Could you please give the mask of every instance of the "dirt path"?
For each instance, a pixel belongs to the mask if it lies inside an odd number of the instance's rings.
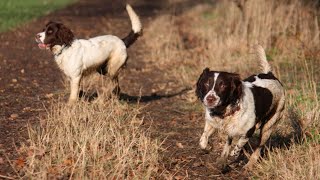
[[[53,20],[62,21],[71,28],[77,37],[86,38],[103,34],[114,34],[123,38],[130,29],[130,23],[124,8],[126,2],[95,0],[85,1],[81,1],[64,9],[55,12],[10,32],[0,34],[0,91],[0,148],[2,152],[0,158],[0,174],[11,176],[13,172],[8,163],[3,162],[5,153],[11,160],[17,157],[16,150],[22,142],[27,141],[26,126],[28,122],[37,123],[39,115],[45,112],[45,106],[49,104],[51,96],[55,97],[65,92],[61,74],[54,62],[50,53],[39,50],[34,40],[34,34],[41,30],[46,21]],[[143,43],[147,40],[142,38],[129,50],[130,59],[126,68],[121,75],[120,84],[124,93],[121,98],[133,102],[141,92],[141,101],[146,107],[143,114],[146,118],[146,126],[151,125],[154,138],[166,139],[163,145],[165,150],[161,154],[164,173],[173,175],[178,179],[188,178],[193,179],[229,179],[241,177],[237,168],[230,173],[222,174],[218,171],[214,162],[221,149],[215,149],[208,153],[200,151],[198,142],[203,126],[202,114],[198,114],[179,107],[184,105],[184,101],[181,95],[187,87],[172,87],[171,93],[156,88],[155,83],[175,84],[177,80],[162,79],[162,72],[158,70],[157,64],[148,64],[148,68],[153,67],[154,71],[143,71],[147,64],[143,56]],[[173,12],[172,7],[178,13],[197,4],[192,1],[185,1],[178,4],[170,4],[165,1],[134,0],[130,2],[141,17],[145,26],[160,14]]]

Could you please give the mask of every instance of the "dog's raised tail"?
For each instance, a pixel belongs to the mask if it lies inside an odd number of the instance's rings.
[[[138,16],[129,4],[127,4],[126,7],[127,12],[128,12],[132,27],[132,29],[130,33],[124,38],[122,39],[125,44],[127,48],[131,46],[138,38],[138,37],[142,35],[142,25],[139,17]]]
[[[263,47],[260,45],[256,45],[255,47],[255,51],[258,59],[259,59],[261,70],[262,72],[266,74],[272,71],[272,69],[270,65],[267,60],[266,54]]]

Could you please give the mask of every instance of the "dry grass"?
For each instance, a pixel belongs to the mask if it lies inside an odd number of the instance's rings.
[[[319,166],[315,166],[315,162],[320,161],[319,150],[319,128],[320,121],[319,116],[320,98],[318,94],[320,77],[319,21],[316,7],[311,3],[300,0],[280,1],[248,0],[238,4],[233,1],[222,0],[212,5],[200,5],[191,9],[179,16],[162,16],[154,21],[146,31],[145,37],[149,40],[145,43],[149,51],[148,58],[159,64],[172,76],[179,80],[180,86],[188,85],[193,87],[204,66],[216,70],[222,70],[240,73],[243,78],[259,71],[258,64],[250,48],[257,43],[261,44],[266,48],[267,56],[274,69],[274,73],[278,76],[283,83],[287,91],[286,113],[278,127],[270,143],[272,150],[259,166],[251,173],[257,177],[264,179],[270,178],[293,179],[299,179],[303,177],[307,179],[316,179],[320,178]],[[187,98],[192,104],[195,100],[194,95],[190,93]]]
[[[261,179],[285,179],[289,180],[296,179],[319,179],[320,175],[320,164],[318,163],[320,159],[320,147],[319,142],[315,143],[306,143],[301,145],[297,144],[293,144],[290,148],[286,149],[277,149],[269,154],[268,160],[264,160],[256,166],[257,170],[254,171],[254,177],[258,177]]]
[[[89,103],[85,102],[81,102],[71,107],[60,101],[54,103],[54,105],[49,109],[46,117],[41,118],[40,127],[29,127],[29,133],[30,137],[29,146],[24,146],[18,151],[28,158],[20,160],[14,163],[16,168],[24,178],[39,179],[65,178],[80,179],[137,179],[148,178],[157,171],[158,155],[158,143],[150,138],[147,130],[139,128],[143,120],[137,117],[141,109],[138,107],[131,107],[114,99],[110,99],[106,101],[99,100]]]
[[[314,7],[305,3],[301,0],[293,0],[284,2],[275,0],[248,0],[239,8],[234,1],[220,0],[214,5],[200,5],[178,16],[162,15],[153,20],[145,30],[146,48],[149,50],[145,53],[146,69],[156,67],[163,71],[163,78],[167,80],[176,79],[175,86],[193,86],[204,67],[209,67],[215,70],[222,70],[240,73],[242,77],[258,72],[258,65],[251,52],[251,48],[254,44],[259,43],[265,46],[268,58],[273,67],[275,73],[283,83],[287,91],[286,113],[279,125],[270,142],[271,149],[259,165],[251,172],[254,177],[265,179],[273,178],[280,179],[320,179],[320,167],[316,163],[320,161],[319,150],[320,144],[319,130],[319,81],[320,63],[318,15]],[[91,103],[81,102],[73,107],[67,106],[59,101],[48,110],[48,116],[41,119],[41,127],[35,128],[30,126],[30,146],[21,148],[20,152],[29,155],[20,170],[22,177],[44,179],[54,177],[72,177],[76,179],[102,179],[106,178],[129,179],[147,179],[157,170],[158,156],[158,143],[150,139],[148,133],[138,127],[142,119],[137,117],[141,108],[133,107],[113,99],[106,101],[99,99]],[[196,99],[193,92],[185,96],[190,103],[191,110],[200,111],[193,105]]]

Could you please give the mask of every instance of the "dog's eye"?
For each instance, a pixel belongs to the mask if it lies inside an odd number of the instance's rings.
[[[50,34],[54,32],[52,30],[48,30],[47,33]]]
[[[226,87],[226,85],[222,82],[220,82],[219,85],[220,88],[222,89]]]
[[[205,83],[205,86],[208,87],[209,87],[209,82]]]

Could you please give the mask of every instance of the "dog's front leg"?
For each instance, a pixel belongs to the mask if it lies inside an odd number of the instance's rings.
[[[199,144],[201,149],[206,149],[208,144],[208,139],[213,132],[214,132],[215,128],[206,120],[205,127],[204,126],[204,131],[200,139],[200,143]]]
[[[236,159],[240,154],[240,153],[244,145],[248,142],[249,138],[246,136],[241,136],[239,139],[237,144],[231,152],[230,155],[235,157]]]
[[[226,167],[227,159],[229,155],[230,150],[233,138],[230,136],[228,136],[227,140],[224,147],[223,151],[220,158],[217,159],[218,166],[222,169],[224,169]]]
[[[70,82],[70,88],[71,90],[69,99],[68,103],[69,101],[69,104],[71,104],[77,101],[79,92],[79,89],[81,77],[75,77],[77,78],[72,78]]]

